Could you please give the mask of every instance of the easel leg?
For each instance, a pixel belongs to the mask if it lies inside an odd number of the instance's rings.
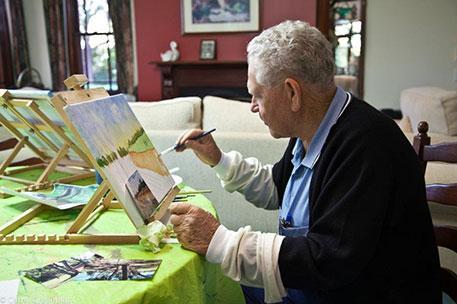
[[[40,184],[46,181],[51,173],[55,170],[56,167],[59,163],[62,157],[66,155],[68,151],[70,146],[66,143],[65,143],[54,158],[49,164],[48,166],[38,179],[36,183]]]
[[[14,159],[23,147],[27,139],[26,137],[23,137],[16,145],[10,155],[4,160],[0,166],[0,175],[4,173],[7,167],[12,163]]]
[[[103,196],[109,189],[108,183],[104,180],[99,186],[96,191],[92,197],[82,210],[72,225],[67,232],[69,234],[78,233],[78,232],[84,224],[93,211],[97,208],[97,205],[100,201]]]
[[[41,204],[37,204],[31,208],[21,214],[12,220],[8,222],[0,227],[0,234],[6,235],[14,231],[18,228],[24,224],[29,221],[46,208],[47,207]]]

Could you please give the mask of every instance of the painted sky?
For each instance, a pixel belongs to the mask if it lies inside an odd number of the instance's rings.
[[[119,146],[127,147],[128,140],[132,137],[136,130],[142,128],[123,95],[115,95],[100,99],[66,106],[64,110],[67,114],[95,157],[99,157],[117,150]]]

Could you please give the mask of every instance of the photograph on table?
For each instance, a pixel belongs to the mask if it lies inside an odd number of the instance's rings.
[[[45,266],[28,270],[20,271],[27,278],[28,278],[49,288],[54,288],[71,279],[77,275],[83,270],[86,265],[90,263],[94,263],[98,260],[104,259],[99,255],[90,252],[82,255],[78,257],[72,257],[68,259],[59,261]]]
[[[174,191],[174,180],[163,162],[154,146],[135,116],[123,95],[116,95],[80,103],[70,104],[64,107],[66,114],[95,160],[99,172],[108,180],[120,202],[123,206],[136,228],[153,220],[161,208],[164,201],[169,202],[169,194]],[[142,193],[138,193],[140,182],[144,182]],[[147,195],[148,199],[144,199],[143,195]]]
[[[152,278],[157,270],[162,260],[139,260],[137,259],[133,260],[111,259],[95,259],[84,265],[84,270],[71,279],[77,281],[92,281],[107,280],[111,281],[130,280],[143,280]]]
[[[59,261],[42,267],[26,270],[20,272],[24,277],[28,278],[49,288],[54,288],[70,280],[79,281],[101,281],[140,280],[152,278],[160,265],[162,260],[150,260],[134,259],[130,260],[118,259],[106,259],[102,256],[92,252],[87,252],[77,257],[72,257],[68,259]]]

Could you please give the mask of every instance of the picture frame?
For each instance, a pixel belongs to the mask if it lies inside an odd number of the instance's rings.
[[[216,59],[216,40],[201,40],[200,49],[200,59],[203,60],[212,60]]]
[[[245,32],[252,32],[259,31],[259,5],[260,0],[243,0],[221,1],[182,0],[181,0],[182,34],[210,33]]]

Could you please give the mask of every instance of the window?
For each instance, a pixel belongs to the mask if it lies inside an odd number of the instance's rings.
[[[108,5],[107,0],[102,1],[88,0],[78,0],[79,28],[81,51],[81,58],[83,73],[89,78],[89,88],[96,87],[103,87],[109,91],[118,91],[116,61],[115,42],[112,23],[109,14]]]
[[[362,23],[360,20],[358,5],[358,1],[340,1],[333,4],[334,31],[336,42],[335,52],[336,74],[339,75],[352,75],[357,76],[359,72],[359,60],[361,52],[361,33]]]
[[[329,39],[333,46],[336,69],[335,83],[344,89],[355,94],[355,95],[363,98],[364,92],[364,30],[366,19],[365,15],[366,9],[366,0],[330,0],[326,1],[317,1],[317,26],[321,31]]]

